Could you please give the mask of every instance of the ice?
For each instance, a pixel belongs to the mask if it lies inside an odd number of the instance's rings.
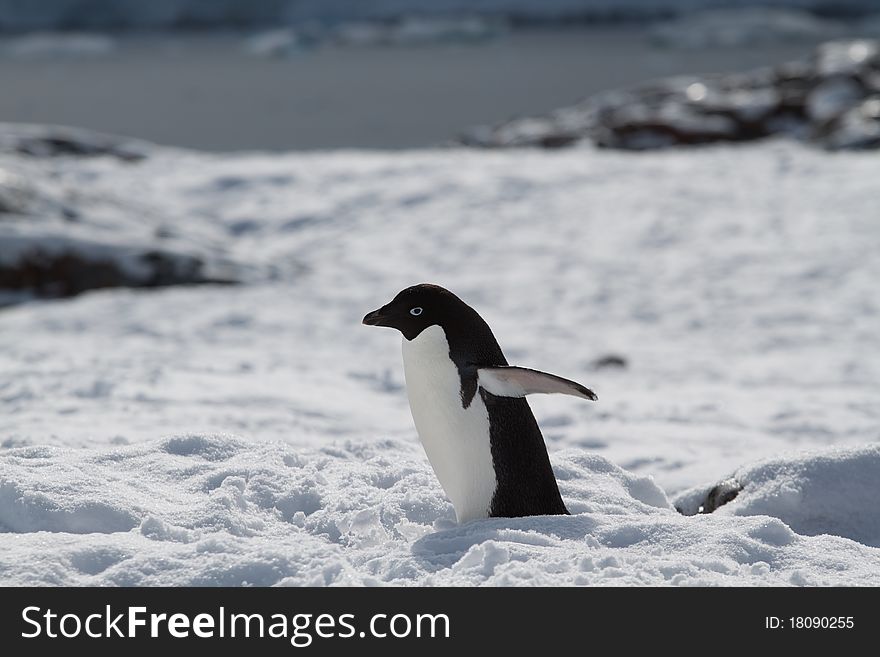
[[[676,19],[658,24],[651,28],[651,37],[658,45],[674,48],[703,49],[715,47],[733,47],[764,43],[776,43],[788,41],[814,42],[819,40],[838,37],[844,33],[844,28],[839,22],[819,18],[803,10],[760,7],[742,7],[699,11],[683,15]]]
[[[264,32],[251,36],[245,41],[244,50],[249,54],[268,57],[280,57],[289,56],[302,51],[304,47],[303,42],[292,29],[277,29]]]
[[[372,46],[414,46],[441,43],[480,43],[507,31],[507,23],[498,19],[490,20],[474,16],[463,16],[436,18],[402,16],[391,21],[343,22],[337,25],[327,25],[313,23],[265,31],[247,38],[244,45],[245,52],[263,57],[285,57],[300,54],[312,48],[328,46],[363,47]]]
[[[105,56],[113,52],[116,48],[115,40],[109,36],[101,34],[36,32],[27,35],[0,40],[0,55],[22,58],[60,58]]]

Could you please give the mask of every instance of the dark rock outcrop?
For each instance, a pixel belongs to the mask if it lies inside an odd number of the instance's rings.
[[[746,73],[670,78],[624,90],[607,92],[545,116],[518,119],[495,126],[476,128],[459,139],[460,144],[483,147],[557,147],[588,140],[601,147],[637,150],[712,143],[749,141],[775,135],[787,135],[831,150],[880,148],[880,42],[873,39],[825,42],[809,59]]]
[[[42,298],[71,297],[89,290],[118,287],[151,288],[179,285],[213,284],[232,284],[234,280],[214,278],[206,275],[203,261],[195,256],[155,250],[130,253],[125,251],[112,253],[71,248],[44,250],[37,246],[11,262],[0,262],[0,291]]]
[[[86,157],[109,156],[125,162],[137,162],[147,157],[147,148],[135,139],[114,136],[71,127],[18,124],[1,124],[0,129],[0,152],[12,153],[36,157],[54,157],[63,156]]]
[[[143,204],[131,203],[104,188],[74,185],[63,175],[83,165],[80,158],[109,157],[127,163],[148,157],[155,147],[146,143],[94,133],[87,130],[51,126],[0,124],[0,153],[4,162],[0,168],[0,307],[37,298],[64,298],[101,288],[153,288],[181,285],[240,283],[242,269],[218,248],[191,236],[179,236],[168,230],[169,218],[145,212]],[[51,162],[34,162],[32,158],[59,158]]]
[[[628,365],[627,359],[625,357],[615,354],[608,354],[594,360],[592,364],[594,369],[625,369]]]
[[[743,485],[734,478],[729,478],[712,487],[703,495],[685,500],[681,503],[676,505],[676,510],[683,515],[707,514],[712,512],[735,499],[743,489]]]

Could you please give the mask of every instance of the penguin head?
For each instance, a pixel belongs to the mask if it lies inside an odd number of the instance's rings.
[[[463,312],[472,310],[461,299],[442,287],[430,284],[420,284],[405,289],[398,293],[391,302],[376,310],[367,314],[362,320],[365,325],[389,327],[399,330],[407,340],[413,340],[427,327],[435,325],[441,326],[461,316]]]

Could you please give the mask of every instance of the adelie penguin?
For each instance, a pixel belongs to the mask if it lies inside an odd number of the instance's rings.
[[[489,326],[475,310],[444,288],[423,283],[401,291],[390,303],[364,316],[363,324],[395,328],[403,334],[403,357],[407,391],[415,426],[430,462],[446,494],[453,504],[459,523],[481,518],[568,514],[552,470],[543,437],[525,396],[532,393],[561,393],[596,401],[596,394],[576,382],[535,370],[509,365]]]

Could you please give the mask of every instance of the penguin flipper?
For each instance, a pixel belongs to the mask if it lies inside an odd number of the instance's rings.
[[[578,383],[552,374],[526,368],[510,366],[501,367],[486,367],[478,368],[478,382],[481,387],[491,394],[503,397],[523,397],[531,393],[560,394],[566,394],[593,401],[598,399],[594,392]]]

